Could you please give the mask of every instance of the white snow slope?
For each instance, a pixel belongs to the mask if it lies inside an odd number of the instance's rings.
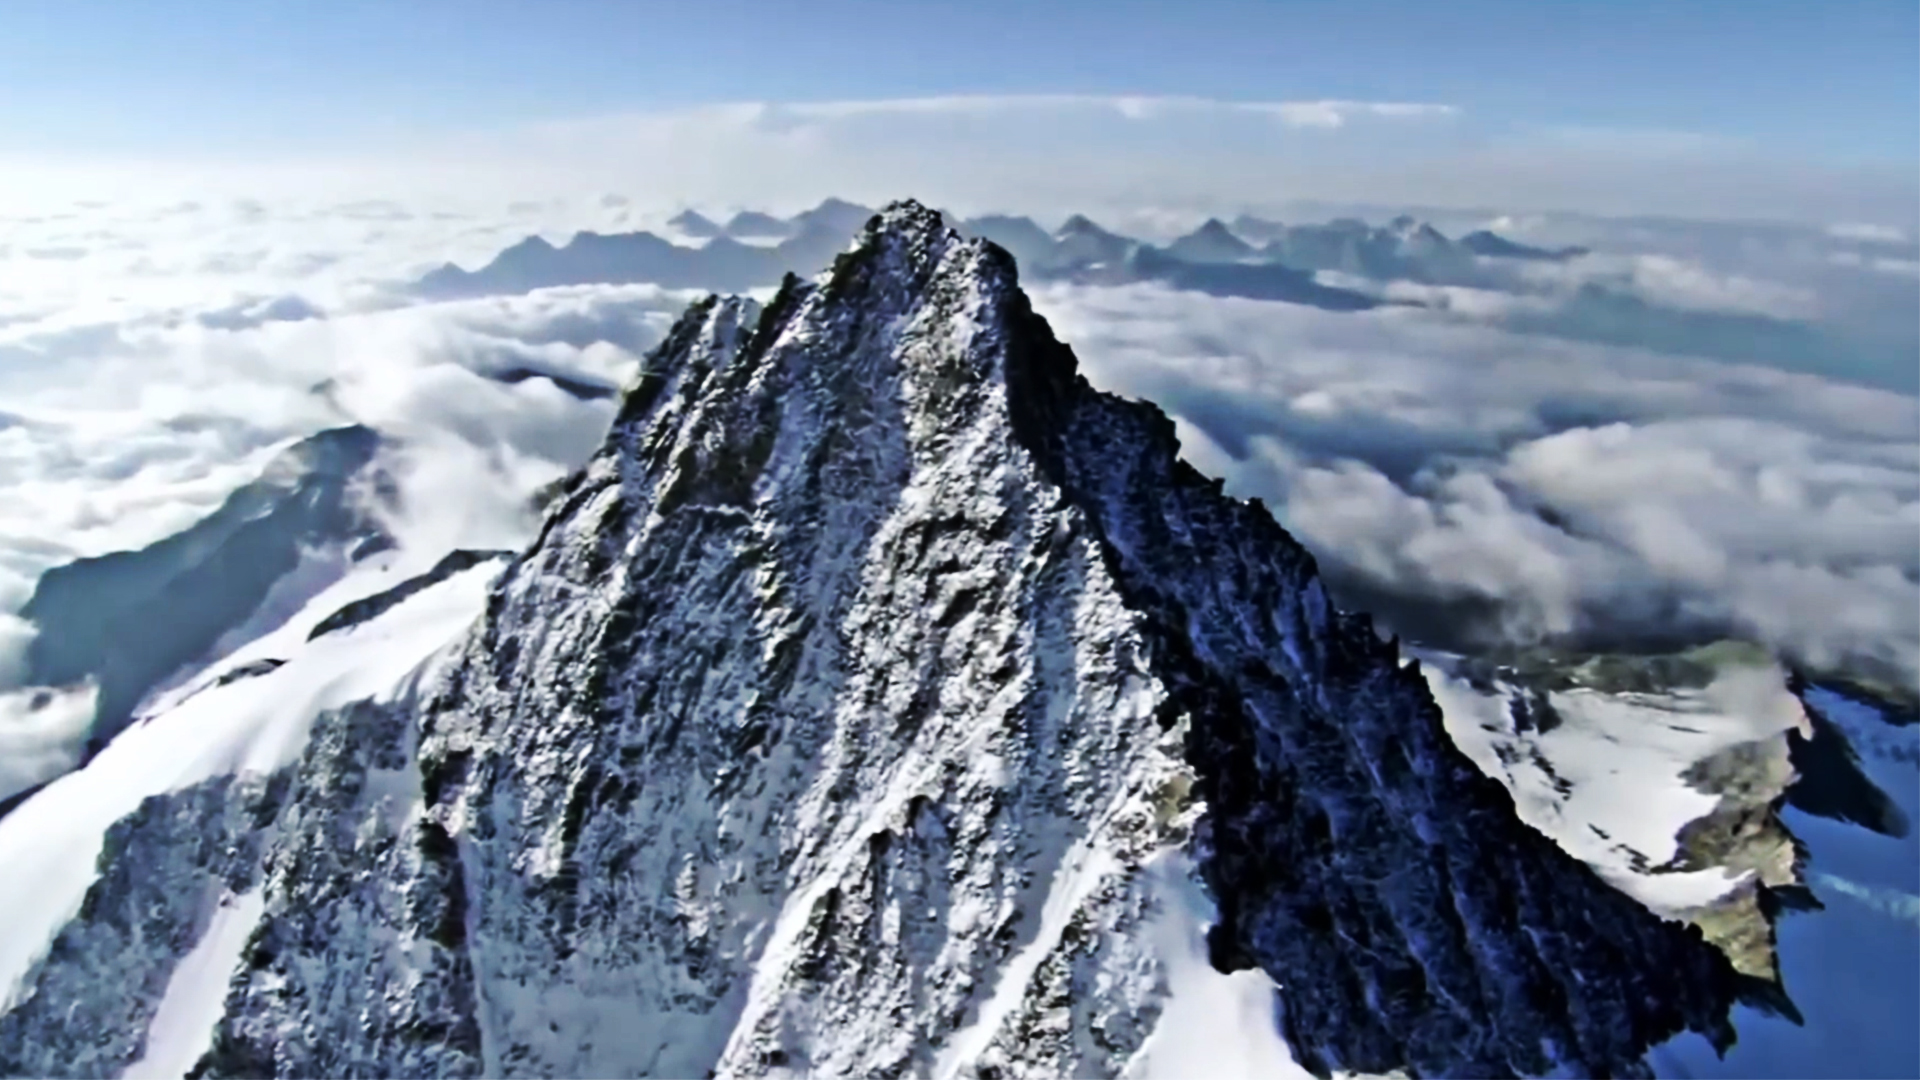
[[[193,683],[200,688],[164,711],[136,722],[83,769],[54,781],[0,821],[0,916],[0,999],[11,1007],[22,991],[20,981],[75,912],[97,873],[96,864],[107,828],[133,812],[148,797],[180,790],[217,776],[241,773],[266,774],[283,768],[301,753],[309,724],[321,711],[363,699],[399,701],[411,693],[431,656],[457,637],[480,612],[487,585],[501,564],[483,564],[413,596],[367,624],[306,641],[315,624],[348,603],[396,585],[406,564],[395,552],[369,560],[309,601],[294,618],[223,659]],[[287,661],[272,671],[215,686],[221,675],[268,658]]]

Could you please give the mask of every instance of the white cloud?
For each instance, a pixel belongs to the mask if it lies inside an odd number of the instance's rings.
[[[233,329],[210,327],[173,309],[107,327],[113,334],[39,340],[43,363],[0,368],[0,484],[9,494],[0,504],[0,798],[61,774],[77,762],[94,713],[94,691],[22,686],[33,628],[15,615],[42,571],[77,557],[137,548],[196,522],[247,481],[288,441],[327,427],[362,421],[401,441],[388,463],[400,498],[377,511],[402,550],[427,562],[454,547],[519,548],[537,524],[529,499],[537,488],[582,461],[597,447],[616,401],[578,401],[542,378],[506,385],[485,376],[519,365],[617,385],[636,371],[637,356],[691,297],[640,286],[554,290],[519,298],[355,312]],[[7,328],[33,340],[33,321]]]
[[[1338,128],[1355,119],[1373,117],[1388,119],[1438,119],[1458,115],[1459,109],[1447,104],[1332,100],[1284,101],[1238,101],[1174,95],[980,94],[792,103],[753,102],[705,107],[700,113],[716,120],[744,123],[779,130],[789,130],[795,121],[830,121],[854,117],[1028,113],[1041,112],[1109,112],[1129,120],[1143,121],[1201,114],[1246,114],[1270,117],[1289,127]]]
[[[1460,110],[1451,105],[1423,103],[1369,102],[1322,100],[1304,102],[1252,103],[1242,106],[1249,111],[1272,115],[1291,125],[1306,127],[1339,128],[1355,118],[1372,117],[1402,119],[1437,119],[1457,116]]]
[[[1855,251],[1837,251],[1829,256],[1830,261],[1837,266],[1860,268],[1902,277],[1920,277],[1920,262],[1912,259],[1881,257],[1868,258]]]
[[[1405,310],[1351,315],[1138,287],[1110,290],[1041,289],[1035,302],[1076,350],[1096,385],[1156,400],[1178,419],[1189,457],[1241,495],[1260,495],[1355,595],[1393,605],[1422,632],[1476,630],[1525,641],[1564,635],[1596,641],[1669,634],[1753,636],[1815,663],[1849,662],[1920,678],[1920,411],[1913,397],[1773,370],[1512,334]]]
[[[78,744],[83,742],[94,712],[96,689],[90,685],[63,691],[41,689],[0,690],[0,801],[59,775],[72,768]]]
[[[542,378],[507,385],[486,376],[521,366],[618,386],[635,372],[638,357],[692,296],[644,286],[555,289],[523,297],[399,307],[372,286],[471,245],[473,224],[393,207],[203,206],[156,209],[121,206],[67,219],[21,223],[27,231],[105,231],[115,238],[170,250],[171,268],[143,276],[103,244],[70,275],[35,277],[10,256],[0,258],[0,482],[9,496],[0,502],[0,689],[17,681],[29,629],[13,617],[42,570],[73,558],[138,547],[196,521],[247,480],[287,441],[338,424],[363,421],[403,440],[404,534],[425,547],[456,542],[514,547],[530,490],[585,457],[597,444],[613,401],[580,402]],[[194,269],[236,251],[266,250],[232,275]],[[368,218],[410,228],[355,251]],[[506,221],[486,228],[478,248],[489,253],[525,228]],[[536,226],[591,211],[548,207],[536,212]],[[317,281],[313,255],[339,250]]]
[[[1556,273],[1563,281],[1618,283],[1627,290],[1650,301],[1688,309],[1768,315],[1783,318],[1811,318],[1820,315],[1815,294],[1811,289],[1737,274],[1718,274],[1697,263],[1664,254],[1607,257],[1603,255],[1564,264],[1529,264],[1529,269],[1541,277]]]

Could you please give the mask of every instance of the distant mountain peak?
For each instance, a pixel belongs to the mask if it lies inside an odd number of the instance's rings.
[[[851,212],[872,213],[871,209],[836,197],[827,197],[809,212],[817,214],[826,213]]]
[[[791,221],[797,231],[836,235],[842,237],[850,235],[859,229],[874,213],[872,209],[837,198],[827,198],[815,207],[796,215]]]
[[[1565,261],[1588,254],[1587,248],[1574,246],[1552,249],[1540,248],[1512,241],[1489,230],[1482,229],[1469,233],[1460,240],[1461,246],[1477,254],[1488,257],[1540,261]]]
[[[502,251],[502,255],[514,253],[551,253],[557,250],[556,246],[541,235],[536,233],[527,236]]]
[[[725,233],[737,239],[778,239],[790,236],[794,228],[787,222],[760,211],[744,210],[735,214],[725,226]]]
[[[1075,214],[1070,217],[1056,230],[1055,235],[1061,237],[1078,236],[1108,237],[1114,235],[1083,214]]]
[[[725,232],[722,227],[697,211],[690,208],[681,211],[668,221],[669,226],[686,236],[701,239],[709,239],[720,236]]]
[[[1195,262],[1235,262],[1254,254],[1254,247],[1238,236],[1217,218],[1210,218],[1194,231],[1173,241],[1168,247],[1168,251],[1177,257]]]

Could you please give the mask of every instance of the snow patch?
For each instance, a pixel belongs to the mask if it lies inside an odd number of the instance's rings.
[[[955,1032],[937,1063],[935,1073],[944,1080],[954,1080],[985,1051],[1009,1015],[1026,998],[1037,969],[1058,944],[1069,921],[1100,885],[1121,868],[1110,850],[1082,844],[1070,850],[1055,877],[1042,910],[1041,925],[1036,935],[1006,966],[988,1001],[981,1006],[975,1023]]]
[[[238,966],[245,944],[264,913],[264,896],[257,888],[239,896],[225,896],[199,941],[178,963],[149,1025],[143,1055],[123,1073],[126,1080],[154,1080],[183,1077],[210,1047],[214,1030],[221,1017],[231,976]]]
[[[1150,933],[1166,976],[1168,996],[1155,1029],[1123,1073],[1125,1080],[1306,1080],[1313,1075],[1297,1064],[1278,1028],[1280,992],[1266,974],[1254,968],[1224,975],[1209,963],[1205,932],[1216,919],[1215,906],[1195,877],[1191,857],[1171,847],[1158,854],[1143,868],[1161,913]]]
[[[1656,913],[1671,915],[1710,903],[1726,895],[1749,876],[1721,870],[1662,871],[1657,868],[1677,856],[1679,830],[1716,809],[1721,797],[1696,790],[1683,777],[1694,764],[1734,746],[1767,738],[1807,722],[1778,671],[1770,667],[1730,667],[1703,689],[1678,689],[1664,694],[1610,693],[1580,687],[1545,695],[1562,722],[1550,731],[1516,731],[1505,689],[1481,690],[1446,672],[1444,657],[1421,666],[1453,741],[1483,772],[1510,788],[1520,817]]]

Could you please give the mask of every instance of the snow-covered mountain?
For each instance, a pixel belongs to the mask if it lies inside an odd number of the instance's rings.
[[[788,279],[770,304],[715,298],[694,306],[647,361],[598,453],[554,494],[538,539],[523,553],[453,552],[428,568],[371,550],[275,628],[188,678],[89,762],[0,817],[0,1072],[22,1075],[1220,1076],[1229,1057],[1250,1073],[1643,1074],[1648,1050],[1689,1029],[1726,1046],[1729,1010],[1757,970],[1697,909],[1735,889],[1728,868],[1780,869],[1779,835],[1758,828],[1704,864],[1655,873],[1674,837],[1628,835],[1633,784],[1570,772],[1612,706],[1549,698],[1563,725],[1521,724],[1508,696],[1426,670],[1328,600],[1312,558],[1256,503],[1239,503],[1179,459],[1171,421],[1156,408],[1094,391],[1019,289],[1011,257],[909,202],[888,208],[815,280]],[[1674,830],[1727,802],[1764,827],[1789,776],[1759,752],[1737,774],[1762,780],[1747,799],[1687,798],[1681,774],[1743,742],[1783,741],[1801,720],[1778,696],[1711,681],[1688,701],[1706,740],[1661,737],[1648,754]],[[1499,706],[1470,738],[1482,697]]]
[[[188,530],[141,549],[79,560],[46,572],[22,612],[39,630],[27,650],[26,684],[53,688],[89,682],[98,688],[93,737],[96,748],[118,732],[144,697],[168,680],[219,656],[249,636],[248,621],[280,618],[338,575],[341,568],[386,544],[368,508],[391,488],[375,461],[383,439],[368,427],[354,426],[328,430],[297,443],[272,462],[259,479],[236,490],[218,510]]]

